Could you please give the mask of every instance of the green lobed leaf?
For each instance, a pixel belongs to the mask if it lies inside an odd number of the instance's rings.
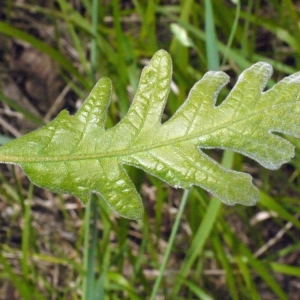
[[[70,193],[80,198],[84,203],[88,201],[92,192],[98,192],[116,212],[125,217],[135,219],[141,218],[143,211],[142,200],[122,165],[131,165],[142,169],[175,187],[188,188],[194,185],[200,186],[218,197],[225,203],[231,205],[238,203],[246,205],[254,205],[259,197],[258,190],[253,186],[251,175],[225,169],[201,151],[201,148],[213,148],[230,149],[252,158],[267,168],[274,169],[289,161],[294,154],[294,147],[286,140],[271,132],[278,132],[300,137],[299,95],[300,89],[300,72],[287,77],[266,92],[262,91],[272,73],[272,67],[268,63],[259,62],[243,72],[229,95],[219,106],[215,105],[219,91],[230,79],[225,73],[212,71],[205,74],[203,78],[194,85],[187,99],[170,120],[162,124],[161,119],[170,88],[172,68],[172,62],[167,52],[160,50],[153,57],[149,65],[143,70],[137,92],[128,113],[117,125],[110,129],[105,129],[106,116],[111,94],[111,81],[107,78],[102,78],[96,85],[75,116],[71,116],[64,110],[48,125],[0,147],[0,162],[19,164],[35,184],[57,192]]]

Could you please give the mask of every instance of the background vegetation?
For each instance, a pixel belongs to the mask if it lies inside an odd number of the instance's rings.
[[[95,198],[92,202],[94,206],[85,208],[79,200],[67,195],[59,195],[33,186],[18,167],[2,164],[0,176],[0,299],[175,299],[300,299],[300,239],[299,202],[300,140],[289,138],[296,146],[295,158],[276,172],[265,170],[250,159],[229,152],[209,151],[210,155],[227,167],[250,173],[261,192],[261,201],[255,207],[225,206],[201,189],[196,187],[190,191],[174,190],[159,180],[129,167],[130,176],[142,194],[146,210],[144,219],[139,222],[126,220],[112,213],[101,199]],[[0,116],[1,144],[50,121],[63,107],[74,113],[87,95],[96,80],[106,75],[113,80],[114,91],[107,127],[113,126],[124,116],[134,95],[141,70],[158,49],[165,49],[171,54],[174,66],[172,89],[163,119],[168,119],[184,101],[190,88],[208,69],[222,69],[233,78],[228,87],[222,90],[219,102],[224,98],[242,70],[259,60],[271,63],[275,70],[269,87],[285,76],[300,70],[300,31],[299,24],[300,6],[289,0],[261,1],[243,1],[239,4],[223,0],[206,1],[148,0],[72,0],[0,1],[0,95],[1,101]],[[181,209],[183,213],[177,230],[173,247],[167,242]],[[165,270],[160,270],[165,257],[166,264]],[[92,236],[90,247],[87,236]],[[179,205],[186,200],[186,207]]]

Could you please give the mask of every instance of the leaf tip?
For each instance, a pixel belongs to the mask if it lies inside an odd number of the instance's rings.
[[[115,207],[111,207],[116,213],[122,217],[132,220],[138,220],[143,218],[144,212],[143,204],[141,202],[140,205],[136,207],[132,207],[132,205],[128,204],[128,206],[120,211],[121,210],[116,210],[116,208]]]
[[[151,63],[155,66],[156,64],[163,65],[168,68],[168,66],[172,67],[172,62],[170,54],[166,51],[162,49],[160,50],[158,50],[153,56],[151,60]]]
[[[231,182],[230,183],[227,188],[227,194],[228,198],[226,199],[222,198],[223,202],[229,205],[242,204],[242,205],[251,206],[255,205],[259,200],[259,190],[254,186],[252,182],[252,178],[249,174],[245,174],[237,172],[234,172],[238,175],[234,177],[233,177]]]

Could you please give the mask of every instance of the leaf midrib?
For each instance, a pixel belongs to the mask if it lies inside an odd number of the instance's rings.
[[[210,129],[204,131],[182,136],[178,138],[174,138],[163,142],[144,146],[139,146],[102,153],[86,154],[88,153],[72,155],[74,154],[52,155],[46,155],[32,156],[24,159],[24,156],[12,155],[0,155],[0,162],[7,163],[42,163],[40,162],[48,163],[65,161],[87,160],[100,159],[112,157],[122,157],[141,152],[149,151],[158,148],[164,147],[178,143],[194,139],[198,137],[204,137],[209,134],[228,127],[237,123],[242,122],[255,116],[260,115],[272,109],[280,108],[282,106],[286,107],[289,105],[296,105],[295,102],[287,104],[287,103],[276,104],[270,108],[266,108],[259,111],[256,111],[246,116],[246,117],[235,120],[230,119],[223,123]],[[300,103],[298,100],[296,103]]]

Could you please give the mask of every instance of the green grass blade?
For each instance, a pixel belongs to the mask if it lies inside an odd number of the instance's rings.
[[[225,65],[226,61],[228,57],[228,53],[230,48],[231,48],[235,33],[238,26],[239,19],[240,17],[241,7],[240,0],[237,0],[236,7],[236,12],[234,22],[232,26],[230,34],[226,47],[224,55],[222,62],[222,65]]]
[[[83,253],[84,251],[83,262],[83,282],[82,284],[83,296],[82,300],[91,300],[88,298],[91,291],[89,291],[89,287],[90,287],[88,280],[89,277],[91,272],[89,268],[90,264],[89,262],[90,260],[90,234],[91,230],[90,229],[91,209],[92,201],[89,201],[86,206],[85,212],[84,223],[84,246]]]
[[[13,284],[23,300],[39,299],[42,300],[46,299],[43,295],[32,286],[27,281],[20,277],[15,274],[12,268],[7,260],[0,251],[0,263],[2,266],[5,272],[5,277],[9,279],[12,284]]]
[[[300,277],[300,267],[296,266],[294,266],[278,263],[272,262],[271,264],[270,262],[270,267],[271,267],[273,271],[278,273],[287,275],[292,276]]]
[[[300,229],[300,221],[292,215],[285,209],[283,205],[277,202],[268,195],[261,191],[260,194],[260,200],[258,205],[264,209],[266,208],[272,211],[277,213],[280,218],[287,221],[292,223],[296,228]]]
[[[221,236],[225,233],[221,232],[219,236],[215,231],[213,231],[210,238],[211,243],[215,250],[214,251],[216,254],[222,266],[226,273],[226,280],[227,286],[230,292],[231,298],[231,299],[235,300],[234,299],[238,300],[239,298],[237,286],[238,282],[235,277],[231,263],[229,260],[224,248],[221,242]]]
[[[90,200],[88,204],[89,208],[86,214],[87,214],[85,220],[87,222],[85,230],[85,259],[84,257],[85,264],[86,276],[83,283],[84,299],[87,300],[97,300],[98,293],[101,293],[101,289],[103,281],[101,280],[96,283],[95,276],[95,270],[96,252],[98,237],[97,223],[98,215],[97,210],[98,206],[96,194],[92,193]],[[92,75],[94,82],[96,79],[96,71],[98,51],[96,38],[97,34],[98,24],[99,0],[93,0],[92,5],[92,20],[94,37],[92,40],[92,46],[90,59],[92,70]],[[90,226],[90,216],[92,219],[92,223]],[[97,290],[100,286],[100,291],[98,292]],[[91,234],[91,242],[90,239],[90,232]]]
[[[172,231],[170,236],[165,254],[159,271],[159,275],[156,280],[150,298],[150,300],[152,300],[156,299],[156,295],[157,295],[160,284],[165,271],[168,260],[170,256],[171,252],[174,242],[180,223],[183,214],[189,195],[189,190],[185,190],[183,196],[181,200],[179,209],[173,226],[172,227]]]
[[[208,294],[201,288],[200,288],[198,284],[187,280],[183,280],[183,284],[187,286],[198,298],[196,299],[207,300],[213,300],[213,298]]]
[[[213,12],[212,4],[210,0],[205,0],[205,28],[206,48],[206,52],[208,67],[209,70],[219,70],[219,60],[217,42],[217,36],[215,30]]]
[[[97,198],[95,194],[93,194],[90,201],[91,209],[91,216],[92,222],[90,231],[91,235],[90,248],[89,246],[88,255],[87,277],[86,294],[86,299],[88,300],[90,299],[97,300],[96,294],[97,296],[97,294],[95,282],[95,272],[96,254],[96,250],[98,239],[97,221],[98,217],[97,206],[98,208]]]
[[[246,247],[242,247],[242,251],[247,257],[251,266],[261,277],[264,281],[276,294],[280,299],[284,300],[288,300],[288,298],[286,294],[270,273],[268,266],[259,260],[254,258],[252,254]]]
[[[25,208],[24,227],[22,231],[22,256],[21,263],[22,267],[23,277],[27,280],[29,279],[30,269],[31,265],[29,261],[30,247],[30,242],[31,222],[31,205],[33,190],[33,185],[31,182],[28,194],[28,196],[24,204]]]
[[[74,14],[73,9],[69,2],[68,2],[64,0],[58,0],[58,3],[61,9],[67,24],[67,27],[80,60],[80,64],[83,68],[91,80],[93,79],[92,73],[88,61],[86,57],[85,50],[82,44],[80,37],[77,33],[74,25],[71,21],[71,19],[73,15]],[[90,51],[93,53],[93,50]]]
[[[235,257],[237,264],[246,284],[246,290],[247,288],[246,294],[245,296],[250,294],[251,295],[251,299],[256,300],[260,300],[261,298],[258,292],[252,277],[251,270],[248,265],[244,260],[244,257],[242,256],[236,255]]]
[[[270,288],[279,298],[283,300],[287,300],[287,296],[281,287],[278,283],[274,278],[270,272],[271,267],[269,263],[260,260],[254,257],[252,253],[244,243],[238,240],[238,239],[235,235],[232,230],[229,226],[224,220],[220,219],[219,227],[228,233],[224,236],[229,245],[234,245],[233,251],[239,255],[244,257],[248,264],[264,281]]]

